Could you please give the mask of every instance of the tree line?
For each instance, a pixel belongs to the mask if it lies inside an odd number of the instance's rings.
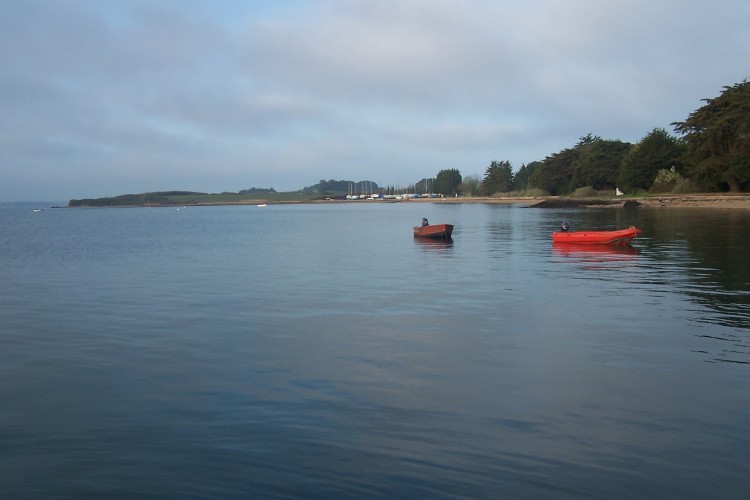
[[[434,179],[423,179],[405,189],[410,193],[435,193],[452,196],[459,194],[474,196],[489,196],[504,194],[568,195],[580,190],[594,194],[598,191],[613,191],[617,189],[629,194],[652,192],[741,192],[750,189],[750,84],[747,80],[725,87],[719,96],[702,100],[706,103],[682,121],[672,123],[676,136],[661,128],[655,128],[635,144],[603,138],[589,133],[571,147],[550,155],[541,160],[522,165],[514,174],[510,161],[492,161],[481,179],[476,176],[463,177],[458,169],[441,170]],[[185,191],[164,192],[123,195],[111,198],[70,200],[69,206],[100,206],[184,203],[184,197],[218,196]],[[345,193],[402,193],[402,188],[380,186],[371,181],[349,181],[321,180],[317,185],[304,188],[300,193],[311,196],[329,196]],[[274,188],[253,188],[234,193],[221,193],[240,195],[276,195]]]
[[[568,195],[578,190],[611,191],[618,189],[627,194],[650,192],[714,192],[718,191],[741,192],[750,188],[750,83],[745,81],[725,87],[719,97],[704,99],[705,104],[690,114],[686,120],[672,123],[676,136],[661,128],[655,128],[635,144],[602,138],[591,134],[581,137],[575,145],[548,156],[542,160],[523,165],[514,173],[510,162],[493,160],[486,170],[482,179],[470,176],[464,179],[456,168],[438,172],[435,182],[435,192],[452,195],[456,194],[490,196],[502,193],[536,191],[551,195]]]

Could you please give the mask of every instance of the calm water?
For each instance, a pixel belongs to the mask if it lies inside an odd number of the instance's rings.
[[[750,214],[740,211],[658,209],[544,210],[517,206],[353,203],[340,205],[102,209],[0,209],[0,497],[177,497],[182,498],[273,497],[670,498],[747,498],[750,482],[750,267],[747,255]],[[630,251],[583,251],[553,247],[548,234],[565,219],[578,229],[640,226],[645,232]],[[411,227],[423,218],[456,225],[452,244],[423,243],[411,237]]]

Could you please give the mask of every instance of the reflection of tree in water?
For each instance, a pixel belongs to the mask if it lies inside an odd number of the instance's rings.
[[[710,312],[696,320],[703,323],[718,325],[729,328],[701,336],[725,343],[718,353],[705,353],[712,355],[712,360],[750,364],[750,260],[747,256],[749,247],[747,238],[750,233],[750,215],[741,210],[712,210],[686,209],[660,211],[650,214],[649,221],[654,248],[675,249],[675,242],[681,242],[681,251],[665,252],[660,258],[684,258],[685,281],[681,283],[674,283],[677,290],[694,302],[703,306]]]
[[[687,243],[690,251],[704,267],[690,270],[694,285],[687,292],[692,299],[715,312],[714,317],[705,318],[705,321],[736,329],[734,332],[726,332],[711,338],[728,343],[717,356],[716,361],[750,363],[750,272],[747,255],[748,246],[746,238],[750,229],[747,215],[739,211],[734,211],[726,214],[725,224],[714,227],[710,233],[688,233]]]
[[[750,261],[747,256],[748,250],[747,236],[750,232],[750,217],[742,211],[722,212],[721,223],[701,225],[686,233],[686,239],[689,251],[703,267],[689,269],[694,285],[688,294],[717,312],[721,325],[750,329]]]

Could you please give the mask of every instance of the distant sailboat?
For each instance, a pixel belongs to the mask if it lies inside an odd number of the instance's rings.
[[[358,199],[357,195],[355,193],[355,188],[352,182],[349,182],[349,193],[346,197],[347,200],[354,200]]]

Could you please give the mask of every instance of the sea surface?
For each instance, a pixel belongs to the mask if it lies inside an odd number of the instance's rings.
[[[0,207],[0,498],[11,498],[749,498],[750,482],[750,213],[741,210],[695,209],[539,209],[513,205],[353,202],[341,204],[95,209]],[[617,229],[637,225],[644,233],[626,249],[555,247],[549,235],[566,219],[574,229]],[[452,242],[421,242],[410,231],[422,219],[455,225]]]

